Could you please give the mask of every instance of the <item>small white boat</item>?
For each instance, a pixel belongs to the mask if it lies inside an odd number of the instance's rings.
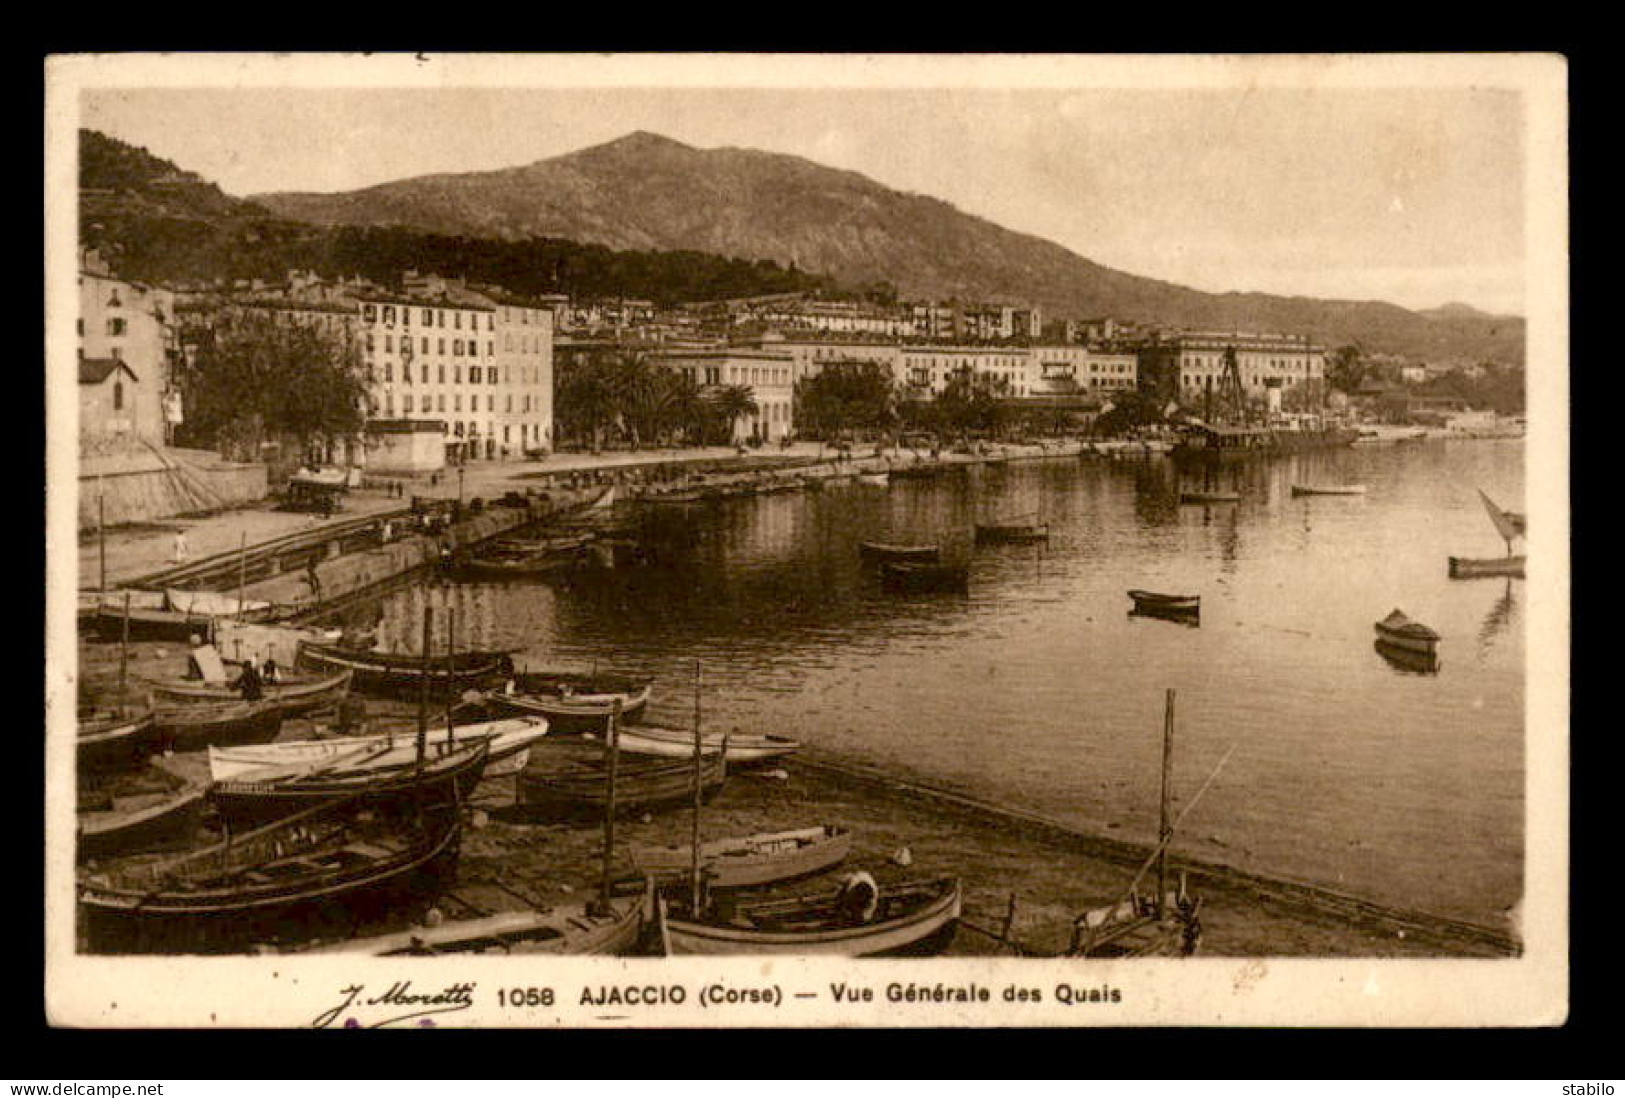
[[[713,888],[741,888],[769,884],[823,872],[846,859],[851,849],[851,834],[843,827],[825,826],[788,831],[727,838],[701,844],[699,852],[701,866],[707,885]],[[676,878],[692,872],[693,847],[677,845],[660,847],[633,847],[632,858],[639,871],[660,879]]]
[[[358,765],[374,770],[410,765],[416,758],[416,732],[408,731],[392,736],[380,735],[275,743],[230,748],[210,747],[208,753],[211,776],[214,781],[267,780],[279,774],[293,774],[324,765],[339,769]],[[432,752],[450,744],[453,735],[460,745],[484,739],[491,741],[484,779],[517,772],[527,765],[530,746],[548,734],[547,722],[539,718],[515,718],[457,727],[449,731],[445,726],[428,730],[427,745]]]
[[[1367,488],[1364,484],[1344,485],[1305,485],[1293,484],[1290,492],[1294,496],[1354,496],[1366,494]]]
[[[801,750],[801,741],[774,735],[722,734],[702,733],[702,752],[708,755],[720,751],[726,741],[726,761],[733,766],[754,764],[783,758]],[[672,758],[692,758],[694,738],[692,731],[648,725],[622,726],[618,731],[618,743],[621,751],[631,754]]]
[[[889,483],[889,474],[885,472],[875,472],[871,473],[859,473],[854,476],[857,484],[874,487],[887,487]]]

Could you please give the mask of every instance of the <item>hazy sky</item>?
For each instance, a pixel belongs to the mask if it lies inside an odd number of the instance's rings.
[[[738,146],[788,153],[864,174],[891,187],[935,196],[1006,227],[1046,237],[1106,265],[1207,290],[1260,290],[1283,294],[1387,300],[1413,308],[1460,301],[1494,312],[1523,312],[1524,210],[1522,97],[1511,90],[1439,87],[1404,89],[1255,87],[1248,90],[963,90],[621,88],[496,90],[476,88],[386,90],[188,89],[83,92],[81,123],[148,149],[241,195],[274,190],[344,190],[415,175],[500,168],[547,158],[643,129],[701,147]]]

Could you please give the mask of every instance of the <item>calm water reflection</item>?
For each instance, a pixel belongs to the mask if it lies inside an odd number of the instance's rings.
[[[597,574],[570,584],[408,588],[382,605],[384,646],[415,649],[423,604],[458,606],[460,644],[523,646],[522,663],[641,667],[659,678],[651,720],[687,720],[694,659],[703,660],[708,723],[797,735],[824,748],[1004,800],[1107,833],[1149,842],[1155,831],[1163,690],[1178,689],[1177,800],[1190,797],[1233,744],[1236,753],[1184,826],[1179,847],[1204,858],[1345,889],[1377,899],[1493,923],[1522,893],[1523,583],[1447,579],[1447,555],[1494,556],[1504,551],[1473,489],[1521,510],[1524,457],[1520,443],[1476,442],[1351,449],[1183,474],[1166,460],[1120,465],[1063,461],[996,467],[880,489],[858,486],[724,503],[659,518],[665,566]],[[858,540],[934,541],[973,564],[970,595],[888,596],[858,562]],[[1417,675],[1374,651],[1372,623],[1396,606],[1443,634],[1438,672]],[[1048,546],[971,547],[972,523],[1034,511],[1051,524]],[[1129,615],[1129,587],[1202,595],[1201,628]],[[1291,497],[1292,483],[1367,483],[1365,497]],[[1179,490],[1206,487],[1240,491],[1240,504],[1180,505]]]

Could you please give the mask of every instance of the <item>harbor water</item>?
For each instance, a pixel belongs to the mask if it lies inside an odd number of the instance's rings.
[[[1150,844],[1156,837],[1165,691],[1176,690],[1174,812],[1182,812],[1223,759],[1229,758],[1180,826],[1174,853],[1350,892],[1380,902],[1498,926],[1523,893],[1524,584],[1516,579],[1449,580],[1447,556],[1493,557],[1505,552],[1474,489],[1512,509],[1523,510],[1523,445],[1509,441],[1416,443],[1325,451],[1195,470],[1161,458],[1129,462],[1063,459],[973,468],[879,487],[859,484],[682,507],[638,508],[641,537],[659,553],[656,566],[582,572],[558,583],[444,585],[438,580],[392,592],[376,607],[381,648],[416,651],[424,605],[456,611],[458,647],[516,647],[521,666],[638,669],[657,679],[648,721],[691,726],[696,660],[705,728],[791,734],[826,752],[1035,812],[1099,834]],[[859,540],[936,544],[971,565],[969,594],[888,594],[858,557]],[[1437,672],[1394,666],[1375,649],[1373,623],[1396,607],[1442,634]],[[1200,626],[1129,615],[1128,588],[1202,596]],[[1022,517],[1048,522],[1052,537],[1040,546],[973,546],[972,524]],[[1366,484],[1365,496],[1292,496],[1292,484]],[[1239,504],[1180,504],[1180,488],[1239,491]]]

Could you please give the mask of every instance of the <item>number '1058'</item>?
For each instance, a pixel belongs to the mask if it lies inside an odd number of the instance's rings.
[[[521,1007],[552,1006],[555,1000],[553,988],[523,987],[517,988],[499,988],[497,993],[499,1004],[504,1007]]]

